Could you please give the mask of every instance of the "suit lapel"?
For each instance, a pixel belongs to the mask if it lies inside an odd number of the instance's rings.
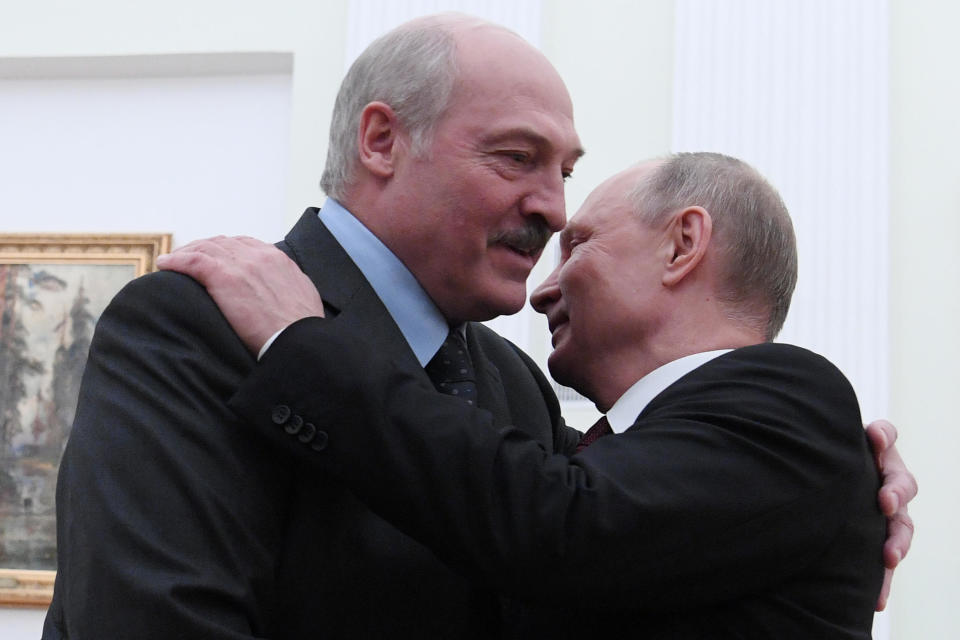
[[[477,378],[478,406],[490,412],[493,416],[495,426],[507,425],[512,423],[506,395],[501,377],[500,371],[486,354],[476,334],[472,329],[472,324],[468,323],[466,336],[469,350]]]
[[[420,367],[413,353],[388,311],[360,270],[317,216],[319,209],[308,208],[297,223],[278,246],[294,260],[317,287],[329,316],[342,316],[340,320],[362,328],[371,341],[375,341],[380,349],[392,357]]]
[[[338,314],[357,293],[364,288],[372,290],[360,271],[333,236],[318,218],[319,209],[312,207],[307,209],[283,241],[276,245],[291,257],[314,283],[320,293],[326,307]]]

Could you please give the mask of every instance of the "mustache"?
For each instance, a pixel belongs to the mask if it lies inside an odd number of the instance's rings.
[[[488,240],[488,245],[503,244],[517,251],[531,255],[541,252],[552,235],[552,232],[544,220],[535,217],[530,219],[521,227],[497,231],[491,234]]]

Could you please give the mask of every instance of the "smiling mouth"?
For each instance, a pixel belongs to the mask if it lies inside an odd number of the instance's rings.
[[[553,338],[555,339],[556,333],[559,329],[567,324],[569,320],[567,317],[564,316],[553,319],[548,317],[548,327],[550,331]]]
[[[558,331],[566,325],[566,320],[557,324],[551,328],[551,346],[555,348],[557,347],[558,337]]]
[[[537,259],[542,251],[542,248],[538,247],[534,247],[532,248],[512,245],[508,243],[502,242],[499,244],[515,253],[525,257],[531,258],[535,260]]]

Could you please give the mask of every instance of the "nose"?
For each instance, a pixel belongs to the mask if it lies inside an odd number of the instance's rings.
[[[543,218],[551,232],[558,232],[562,230],[566,223],[564,184],[563,177],[560,172],[549,171],[549,173],[545,172],[542,179],[528,195],[523,199],[521,208],[523,215],[537,215]]]
[[[558,280],[558,276],[560,269],[559,265],[554,270],[532,293],[530,299],[531,306],[538,312],[542,314],[547,314],[552,306],[558,302],[561,296]]]

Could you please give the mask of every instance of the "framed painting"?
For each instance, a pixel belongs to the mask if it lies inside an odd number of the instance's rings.
[[[47,606],[51,600],[56,562],[55,492],[59,463],[73,420],[81,378],[95,324],[112,297],[131,279],[155,270],[155,257],[170,250],[171,234],[0,234],[0,604]]]

